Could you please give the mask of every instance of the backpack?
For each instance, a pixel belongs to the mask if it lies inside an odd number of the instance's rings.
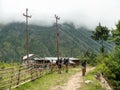
[[[56,62],[57,66],[58,64],[58,59]]]
[[[64,64],[66,64],[66,59],[64,59]]]

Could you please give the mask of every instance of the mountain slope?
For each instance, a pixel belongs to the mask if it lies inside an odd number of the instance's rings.
[[[71,24],[63,23],[65,24],[59,25],[59,46],[60,56],[73,56],[75,57],[80,55],[88,50],[91,52],[93,52],[98,53],[101,46],[99,43],[91,39],[92,32],[89,30],[83,27],[77,29]],[[11,60],[20,60],[20,57],[24,55],[25,55],[26,51],[25,49],[26,39],[25,40],[26,36],[25,25],[24,23],[10,23],[10,24],[3,26],[2,27],[0,31],[0,60],[8,61]],[[36,54],[43,57],[46,56],[56,56],[56,29],[55,25],[47,27],[34,25],[29,25],[29,52],[32,53]],[[112,49],[112,45],[106,42],[105,41],[105,46],[107,51],[109,51]]]

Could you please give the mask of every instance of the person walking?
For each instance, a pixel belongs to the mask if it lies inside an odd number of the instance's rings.
[[[54,68],[53,63],[53,59],[50,63],[50,68],[52,73],[53,71],[53,66]]]
[[[82,63],[82,76],[85,76],[86,70],[86,61],[85,59]]]
[[[68,73],[69,63],[69,58],[65,59],[64,58],[64,62],[66,69],[66,73]]]
[[[57,63],[58,69],[58,73],[61,74],[62,64],[62,59],[58,59],[60,60],[57,60],[56,65]]]

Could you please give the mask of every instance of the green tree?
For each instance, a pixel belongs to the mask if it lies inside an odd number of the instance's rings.
[[[113,43],[114,41],[117,46],[120,46],[120,21],[119,19],[118,24],[116,24],[116,29],[112,31],[112,33]]]
[[[120,21],[118,21],[118,23],[116,25],[116,29],[112,30],[112,38],[111,38],[116,45],[116,47],[114,49],[113,53],[109,54],[106,58],[103,63],[105,64],[105,67],[101,69],[104,71],[104,76],[108,78],[108,80],[112,86],[114,90],[120,90]]]
[[[108,39],[109,35],[109,31],[107,27],[105,26],[101,26],[101,23],[99,23],[98,27],[97,25],[94,32],[93,30],[93,35],[91,36],[92,38],[93,39],[97,41],[101,42],[101,48],[100,49],[101,53],[104,53],[104,44],[103,46],[104,41],[106,41]]]

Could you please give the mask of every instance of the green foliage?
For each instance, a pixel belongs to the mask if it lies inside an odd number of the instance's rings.
[[[88,49],[83,55],[79,57],[80,59],[80,63],[82,63],[85,59],[87,62],[87,64],[94,66],[98,65],[97,64],[97,59],[96,61],[97,54],[94,53],[89,51]]]
[[[100,83],[94,76],[98,71],[98,68],[95,68],[95,69],[87,73],[85,77],[83,79],[84,82],[87,80],[91,80],[92,82],[87,84],[83,83],[79,89],[77,90],[103,90],[103,89]]]
[[[116,46],[114,52],[111,54],[105,55],[107,56],[103,55],[101,57],[101,55],[97,57],[97,61],[100,62],[100,66],[99,64],[98,69],[99,67],[98,72],[103,72],[105,77],[106,77],[109,83],[113,86],[114,90],[120,90],[120,86],[119,88],[120,84],[120,22],[119,20],[117,26],[116,24],[116,29],[112,31],[112,41],[115,42]]]
[[[116,23],[116,29],[114,30],[112,30],[112,35],[113,41],[114,41],[116,45],[120,45],[120,22],[119,20],[117,25]]]
[[[107,40],[107,39],[109,36],[109,31],[107,27],[105,26],[101,26],[100,22],[98,27],[97,25],[95,29],[97,31],[93,31],[93,35],[91,37],[95,40]]]
[[[108,56],[104,63],[106,67],[105,71],[104,69],[105,75],[108,79],[108,80],[111,84],[115,90],[120,90],[120,21],[118,21],[118,23],[116,25],[116,29],[114,30],[112,30],[112,41],[115,42],[116,46],[113,53]]]
[[[0,69],[8,68],[9,67],[14,66],[18,66],[19,64],[20,63],[16,63],[10,62],[11,63],[0,62]]]
[[[120,84],[120,48],[116,48],[114,54],[110,55],[106,62],[105,63],[109,70],[105,72],[106,75],[111,83],[115,89],[116,90],[120,90],[120,86],[119,88]],[[108,63],[109,62],[111,63]]]
[[[99,63],[100,63],[97,67],[97,73],[101,73],[102,72],[107,79],[108,81],[112,86],[115,90],[120,90],[120,86],[119,88],[120,84],[120,48],[118,47],[116,47],[114,52],[112,54],[104,55],[105,54],[100,55],[96,58]]]
[[[98,26],[96,26],[95,30],[97,31],[93,31],[93,35],[91,36],[94,40],[98,41],[102,41],[101,42],[102,47],[100,49],[101,53],[104,53],[104,48],[103,41],[106,41],[108,39],[109,35],[109,31],[107,27],[105,26],[101,26],[100,22]]]
[[[92,32],[87,29],[83,27],[76,29],[74,25],[73,24],[69,24],[65,23],[61,25],[59,25],[59,47],[60,55],[64,57],[65,56],[69,56],[76,57],[86,52],[87,48],[88,49],[92,52],[99,53],[100,44],[96,42],[92,39],[90,37],[92,34]],[[3,26],[0,32],[0,61],[10,62],[13,61],[20,61],[20,57],[25,55],[26,53],[26,38],[25,23],[10,23],[10,24]],[[47,56],[56,56],[56,30],[55,25],[46,27],[34,25],[29,25],[29,53],[37,54],[37,55],[42,57]],[[105,45],[107,51],[111,51],[112,49],[112,45],[106,42]]]

